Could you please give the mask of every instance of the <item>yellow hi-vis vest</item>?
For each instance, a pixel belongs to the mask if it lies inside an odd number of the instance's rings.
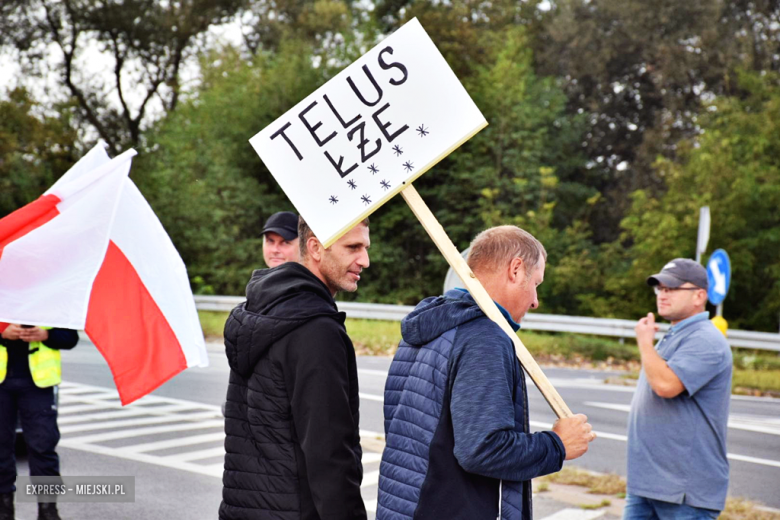
[[[59,350],[49,348],[41,342],[33,342],[29,344],[29,364],[32,378],[36,386],[42,388],[50,387],[61,383],[61,355]],[[0,384],[5,380],[7,373],[7,361],[8,357],[7,350],[4,346],[0,346]],[[39,327],[48,331],[51,327]]]

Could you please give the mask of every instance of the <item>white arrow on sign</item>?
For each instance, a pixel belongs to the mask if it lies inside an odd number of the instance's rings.
[[[719,262],[713,260],[709,262],[709,266],[715,280],[714,292],[725,295],[726,291],[726,275],[721,272]]]

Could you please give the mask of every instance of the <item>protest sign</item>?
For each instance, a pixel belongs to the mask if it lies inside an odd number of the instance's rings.
[[[508,334],[523,366],[558,417],[570,417],[571,412],[517,336],[412,185],[413,181],[488,124],[418,21],[414,18],[252,138],[250,142],[269,170],[319,240],[327,247],[395,195],[400,192],[448,262],[460,277],[481,309]]]
[[[327,247],[485,126],[487,122],[418,21],[413,19],[252,138],[250,142],[283,190],[320,241]]]

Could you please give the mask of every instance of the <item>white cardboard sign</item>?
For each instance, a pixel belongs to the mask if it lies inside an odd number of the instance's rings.
[[[414,18],[252,138],[250,142],[282,189],[322,243],[327,247],[460,145],[488,124],[417,19]]]

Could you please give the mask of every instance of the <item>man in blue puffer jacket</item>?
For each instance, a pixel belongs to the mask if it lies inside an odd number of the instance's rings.
[[[469,293],[457,288],[442,296],[424,300],[402,321],[402,340],[389,371],[384,397],[386,445],[380,469],[377,520],[516,520],[532,519],[530,479],[560,470],[564,461],[582,456],[595,436],[584,414],[557,421],[551,431],[530,434],[525,379],[511,339],[481,311]],[[518,323],[529,309],[538,307],[536,288],[543,281],[546,253],[542,245],[530,234],[514,226],[500,226],[481,232],[471,244],[468,264],[515,331],[519,329]]]

